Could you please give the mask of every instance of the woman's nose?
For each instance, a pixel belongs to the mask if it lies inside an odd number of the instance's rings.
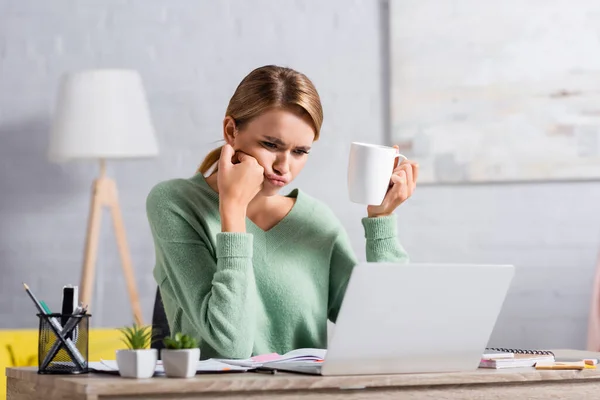
[[[284,175],[288,173],[289,171],[288,157],[287,153],[283,153],[285,154],[279,154],[276,158],[273,166],[274,172],[280,175]]]

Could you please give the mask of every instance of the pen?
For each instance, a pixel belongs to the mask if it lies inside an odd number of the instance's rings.
[[[260,367],[257,367],[253,370],[250,371],[253,372],[267,374],[273,374],[273,375],[277,373],[277,371],[276,369],[272,369]]]

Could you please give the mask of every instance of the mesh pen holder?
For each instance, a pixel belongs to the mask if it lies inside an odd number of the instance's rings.
[[[39,314],[38,367],[38,374],[79,374],[88,372],[89,320],[90,314],[72,315],[56,314]]]

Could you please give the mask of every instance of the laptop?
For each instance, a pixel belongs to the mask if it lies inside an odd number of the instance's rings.
[[[500,312],[514,274],[513,265],[418,264],[372,263],[359,263],[353,270],[331,339],[322,362],[308,361],[297,361],[265,363],[262,368],[327,376],[336,375],[354,375],[467,371],[477,369]]]

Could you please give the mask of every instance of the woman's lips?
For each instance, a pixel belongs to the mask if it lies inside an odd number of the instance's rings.
[[[276,186],[280,186],[281,187],[287,184],[287,180],[286,180],[283,178],[275,176],[269,175],[265,177],[267,178],[267,180],[272,184]]]

